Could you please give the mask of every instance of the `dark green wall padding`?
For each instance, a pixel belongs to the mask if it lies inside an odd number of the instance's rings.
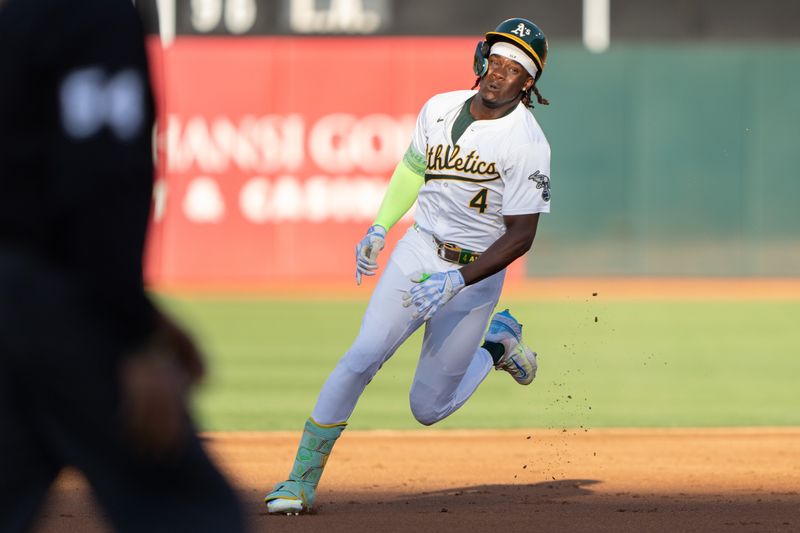
[[[576,43],[551,43],[549,60],[539,88],[551,102],[550,107],[537,106],[536,114],[552,147],[552,213],[543,218],[528,268],[531,275],[799,276],[800,268],[800,45],[752,44],[627,44],[614,46],[604,54],[593,55]]]

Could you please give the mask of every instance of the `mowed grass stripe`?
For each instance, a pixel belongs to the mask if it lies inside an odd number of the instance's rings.
[[[540,355],[540,373],[531,387],[520,387],[505,373],[492,372],[471,400],[461,410],[437,426],[447,428],[512,428],[671,427],[800,425],[800,386],[800,337],[794,328],[800,317],[799,301],[605,301],[596,297],[585,301],[513,301],[508,305],[524,325],[525,338]],[[161,298],[170,310],[194,332],[209,357],[210,376],[195,397],[200,426],[208,430],[297,430],[311,411],[322,383],[357,333],[366,302],[293,301],[179,298]],[[419,331],[396,353],[367,388],[350,422],[353,428],[420,428],[409,412],[408,395],[422,340]]]

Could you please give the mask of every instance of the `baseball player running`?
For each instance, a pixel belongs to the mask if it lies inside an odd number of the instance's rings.
[[[332,371],[305,426],[289,479],[276,485],[264,499],[271,514],[296,514],[313,509],[316,489],[328,457],[368,382],[404,341],[424,323],[426,332],[410,395],[410,407],[416,419],[426,426],[440,421],[461,407],[493,368],[507,371],[521,385],[531,384],[537,369],[536,355],[521,340],[522,325],[506,309],[489,320],[500,296],[506,267],[532,247],[540,214],[550,211],[550,147],[532,112],[532,94],[540,104],[548,104],[536,87],[546,61],[547,41],[542,31],[527,19],[515,18],[502,22],[479,43],[475,55],[476,90],[462,90],[435,95],[424,105],[418,117],[411,144],[393,174],[376,220],[356,247],[356,281],[375,274],[386,233],[417,202],[414,225],[398,243],[372,295],[357,338]]]

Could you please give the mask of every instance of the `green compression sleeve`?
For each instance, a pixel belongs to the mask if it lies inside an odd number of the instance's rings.
[[[410,146],[403,159],[397,166],[392,176],[374,224],[379,225],[388,230],[409,210],[416,200],[420,189],[424,183],[425,161],[422,155]]]

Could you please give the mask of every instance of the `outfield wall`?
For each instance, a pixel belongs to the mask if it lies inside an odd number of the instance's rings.
[[[238,39],[186,37],[162,51],[153,41],[154,77],[160,90],[159,174],[155,189],[155,204],[147,267],[149,280],[165,285],[259,283],[278,280],[336,280],[354,276],[354,247],[376,215],[390,175],[409,144],[418,111],[432,93],[472,86],[469,57],[462,51],[475,47],[471,39],[405,38],[343,39],[331,38],[266,38]],[[388,242],[394,243],[413,220],[409,214],[392,233]],[[509,275],[513,278],[523,274],[524,261]]]
[[[800,45],[726,44],[699,45],[620,45],[601,55],[589,54],[578,46],[553,45],[543,88],[553,105],[537,114],[553,146],[553,212],[541,229],[538,252],[530,259],[531,270],[539,274],[730,275],[800,275]]]
[[[336,279],[353,275],[352,249],[375,212],[392,169],[406,147],[417,111],[431,93],[471,87],[470,63],[474,37],[299,37],[205,38],[179,37],[164,51],[155,40],[151,47],[161,104],[160,162],[147,272],[154,283],[254,283],[287,279]],[[571,42],[553,42],[540,90],[553,104],[535,111],[552,144],[553,213],[544,218],[527,270],[536,275],[800,275],[800,215],[795,204],[800,196],[800,46],[787,44],[672,44],[616,45],[602,55],[591,54]]]

